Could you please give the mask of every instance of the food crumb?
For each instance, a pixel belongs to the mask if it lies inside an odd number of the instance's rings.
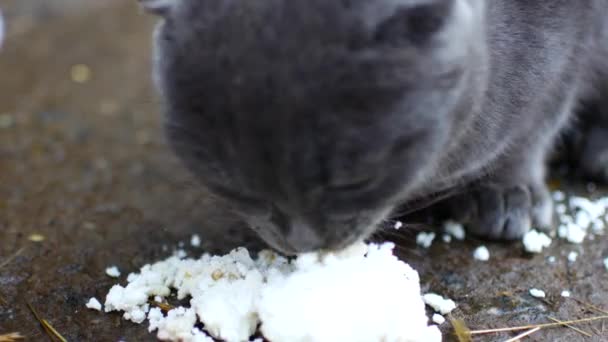
[[[100,311],[102,310],[102,305],[99,301],[99,300],[94,297],[93,297],[89,299],[90,300],[86,303],[86,307],[93,310]]]
[[[113,266],[106,268],[105,272],[106,274],[107,275],[113,278],[117,278],[120,277],[121,273],[117,266]]]
[[[393,227],[394,227],[394,229],[398,230],[403,227],[403,223],[400,221],[396,221]]]
[[[420,246],[424,248],[429,248],[432,244],[432,243],[435,238],[436,234],[432,232],[428,233],[424,232],[420,232],[417,236],[416,241],[416,243]]]
[[[556,191],[553,193],[553,197],[554,201],[559,202],[561,202],[565,200],[565,196],[564,192],[560,191]]]
[[[451,243],[452,239],[452,236],[448,234],[443,234],[442,239],[445,243]]]
[[[552,239],[544,233],[532,230],[524,235],[523,240],[524,247],[527,252],[532,253],[541,253],[543,249],[548,247],[552,244]]]
[[[543,291],[539,289],[533,288],[529,290],[530,295],[536,298],[545,298],[546,295],[544,291]]]
[[[444,315],[448,314],[456,308],[456,304],[453,300],[446,298],[434,293],[428,293],[423,296],[423,300],[425,304],[431,307],[434,311]]]
[[[476,248],[473,255],[474,255],[474,259],[481,261],[488,261],[490,258],[490,253],[486,246],[478,246],[480,247]]]
[[[571,296],[571,295],[570,291],[566,290],[565,290],[561,292],[561,296],[563,297],[567,297],[566,298]]]
[[[567,258],[569,262],[573,263],[577,260],[578,256],[578,253],[574,251],[572,251],[568,254]]]
[[[191,238],[190,242],[191,246],[196,247],[200,247],[201,243],[200,235],[194,234]]]
[[[432,320],[433,322],[439,325],[443,324],[445,322],[445,318],[441,315],[436,313],[434,315],[433,313]]]
[[[452,221],[448,221],[444,223],[444,228],[445,232],[449,234],[456,239],[461,241],[465,239],[465,230],[462,224]]]

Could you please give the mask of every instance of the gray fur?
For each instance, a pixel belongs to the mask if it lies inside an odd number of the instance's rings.
[[[600,107],[606,113],[605,87],[608,82],[608,0],[372,0],[174,0],[159,11],[165,17],[156,34],[156,80],[165,102],[168,135],[176,151],[207,187],[230,202],[270,245],[286,253],[323,248],[338,248],[370,234],[375,226],[401,204],[405,206],[438,193],[464,189],[443,204],[468,224],[476,234],[497,239],[518,239],[533,224],[543,226],[551,224],[551,202],[544,184],[546,156],[560,130],[569,122],[580,100],[604,99]]]

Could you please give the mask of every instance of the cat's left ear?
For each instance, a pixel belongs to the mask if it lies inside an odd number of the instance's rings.
[[[153,14],[161,16],[167,16],[175,6],[179,0],[138,0],[145,10]]]

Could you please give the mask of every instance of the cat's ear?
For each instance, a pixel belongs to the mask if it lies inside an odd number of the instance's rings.
[[[176,5],[179,0],[138,0],[145,10],[150,13],[161,16],[167,16]]]

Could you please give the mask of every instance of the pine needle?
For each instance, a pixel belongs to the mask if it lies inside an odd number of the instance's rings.
[[[19,333],[15,332],[13,333],[12,333],[0,335],[0,342],[14,342],[19,340],[23,340],[26,338]]]
[[[58,340],[61,342],[67,342],[67,340],[59,333],[57,331],[46,319],[42,319],[38,313],[33,307],[31,304],[26,302],[26,304],[36,319],[42,326],[45,331],[51,340],[54,341]]]
[[[520,326],[514,327],[510,327],[495,329],[491,329],[471,331],[468,333],[471,335],[487,334],[505,332],[519,331],[532,329],[537,328],[544,328],[557,327],[562,326],[566,324],[574,324],[590,322],[602,320],[608,320],[608,314],[603,316],[592,317],[581,319],[575,320],[565,321],[558,323],[549,323],[533,325]]]
[[[550,316],[546,318],[558,323],[562,323],[565,326],[575,331],[588,337],[592,337],[593,335],[589,333],[564,322]]]
[[[524,337],[528,336],[542,329],[540,327],[536,327],[536,328],[529,330],[508,340],[504,342],[515,342],[519,341]]]

